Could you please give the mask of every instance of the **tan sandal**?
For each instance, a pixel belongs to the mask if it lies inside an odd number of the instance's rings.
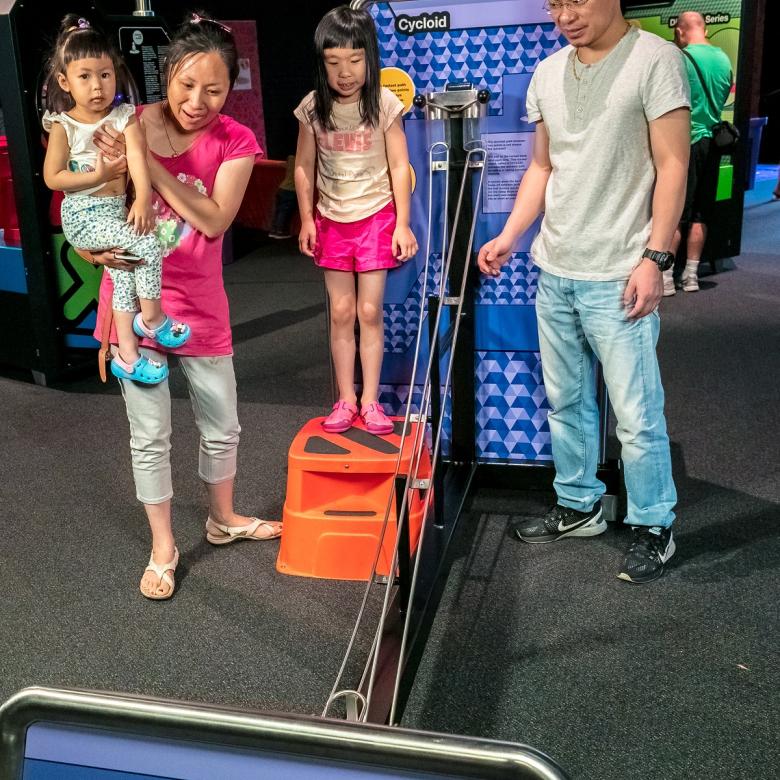
[[[244,526],[230,526],[217,523],[209,517],[206,523],[206,538],[213,545],[223,545],[242,540],[264,541],[278,538],[282,532],[281,526],[276,527],[270,522],[255,518],[251,518],[252,522]],[[254,535],[256,530],[261,526],[265,527],[270,533],[266,536],[259,537]]]
[[[175,586],[175,580],[172,575],[166,574],[169,570],[175,572],[179,559],[179,550],[175,548],[174,559],[168,563],[159,565],[154,562],[152,555],[145,571],[151,571],[160,578],[160,583],[164,582],[171,588],[166,594],[158,595],[149,595],[139,586],[140,591],[145,598],[152,600],[166,600],[171,598],[174,592]]]

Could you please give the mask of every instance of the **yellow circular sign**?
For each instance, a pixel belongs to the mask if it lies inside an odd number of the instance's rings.
[[[387,88],[393,92],[404,105],[404,113],[410,110],[415,93],[415,87],[412,78],[404,71],[396,67],[386,67],[381,70],[380,82],[382,86]]]

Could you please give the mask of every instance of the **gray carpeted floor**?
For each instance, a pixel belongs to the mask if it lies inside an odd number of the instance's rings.
[[[703,279],[702,292],[664,300],[661,352],[679,497],[678,554],[665,579],[649,587],[633,587],[614,579],[626,532],[616,529],[593,541],[529,548],[507,537],[510,514],[545,511],[547,496],[492,492],[479,494],[457,540],[450,576],[405,717],[408,726],[524,741],[549,752],[576,778],[774,777],[779,764],[777,683],[778,523],[777,393],[780,316],[780,207],[770,203],[747,212],[745,250],[732,270]],[[148,536],[141,509],[133,499],[124,411],[115,385],[102,386],[92,377],[53,390],[0,378],[0,474],[0,562],[5,590],[0,606],[0,700],[30,683],[98,688],[294,712],[319,713],[332,684],[362,592],[362,585],[285,578],[274,570],[276,543],[213,548],[203,541],[204,497],[197,476],[197,437],[182,376],[173,369],[175,521],[183,561],[179,592],[171,602],[151,604],[136,591],[148,551]],[[234,323],[242,434],[237,502],[239,510],[279,517],[285,494],[285,451],[296,430],[330,398],[321,275],[287,243],[272,244],[225,269]]]
[[[777,692],[779,667],[780,473],[777,390],[780,372],[780,202],[753,208],[746,213],[744,251],[732,270],[702,278],[701,292],[664,299],[659,351],[667,397],[667,412],[678,492],[677,551],[663,580],[647,586],[632,586],[614,578],[629,532],[621,527],[593,540],[570,540],[542,547],[525,545],[509,537],[513,515],[543,514],[554,498],[483,491],[461,529],[448,581],[405,716],[406,725],[527,742],[551,754],[577,779],[614,780],[657,778],[777,778],[780,764],[780,699]]]
[[[204,541],[205,505],[203,489],[197,477],[197,436],[181,371],[174,368],[171,381],[174,413],[173,461],[175,526],[183,564],[178,573],[179,591],[171,602],[151,603],[140,596],[136,586],[148,558],[148,531],[140,505],[135,500],[129,464],[128,425],[116,382],[103,386],[93,377],[53,390],[0,378],[0,400],[5,422],[0,433],[2,458],[0,563],[6,588],[0,609],[0,701],[25,685],[40,684],[107,689],[319,715],[333,683],[363,591],[362,584],[323,582],[284,576],[275,572],[276,542],[215,548]],[[308,260],[293,254],[293,244],[260,248],[251,258],[225,268],[232,308],[242,431],[236,502],[239,512],[281,517],[286,477],[286,448],[300,426],[323,409],[323,400],[330,397],[330,377],[325,340],[322,278]]]

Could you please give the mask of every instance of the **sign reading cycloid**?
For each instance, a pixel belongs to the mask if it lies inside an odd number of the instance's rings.
[[[417,16],[399,15],[395,21],[395,27],[397,32],[406,36],[414,35],[420,33],[445,31],[450,29],[450,15],[449,11],[445,11],[439,12],[435,11],[431,13],[423,13]]]

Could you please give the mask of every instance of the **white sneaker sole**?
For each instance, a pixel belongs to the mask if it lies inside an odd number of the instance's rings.
[[[516,530],[515,535],[524,542],[534,544],[538,544],[551,543],[565,538],[574,537],[591,537],[599,535],[603,533],[607,530],[607,524],[603,517],[603,507],[599,513],[589,520],[586,524],[576,527],[569,531],[565,531],[554,536],[542,538],[526,537],[521,536]]]

